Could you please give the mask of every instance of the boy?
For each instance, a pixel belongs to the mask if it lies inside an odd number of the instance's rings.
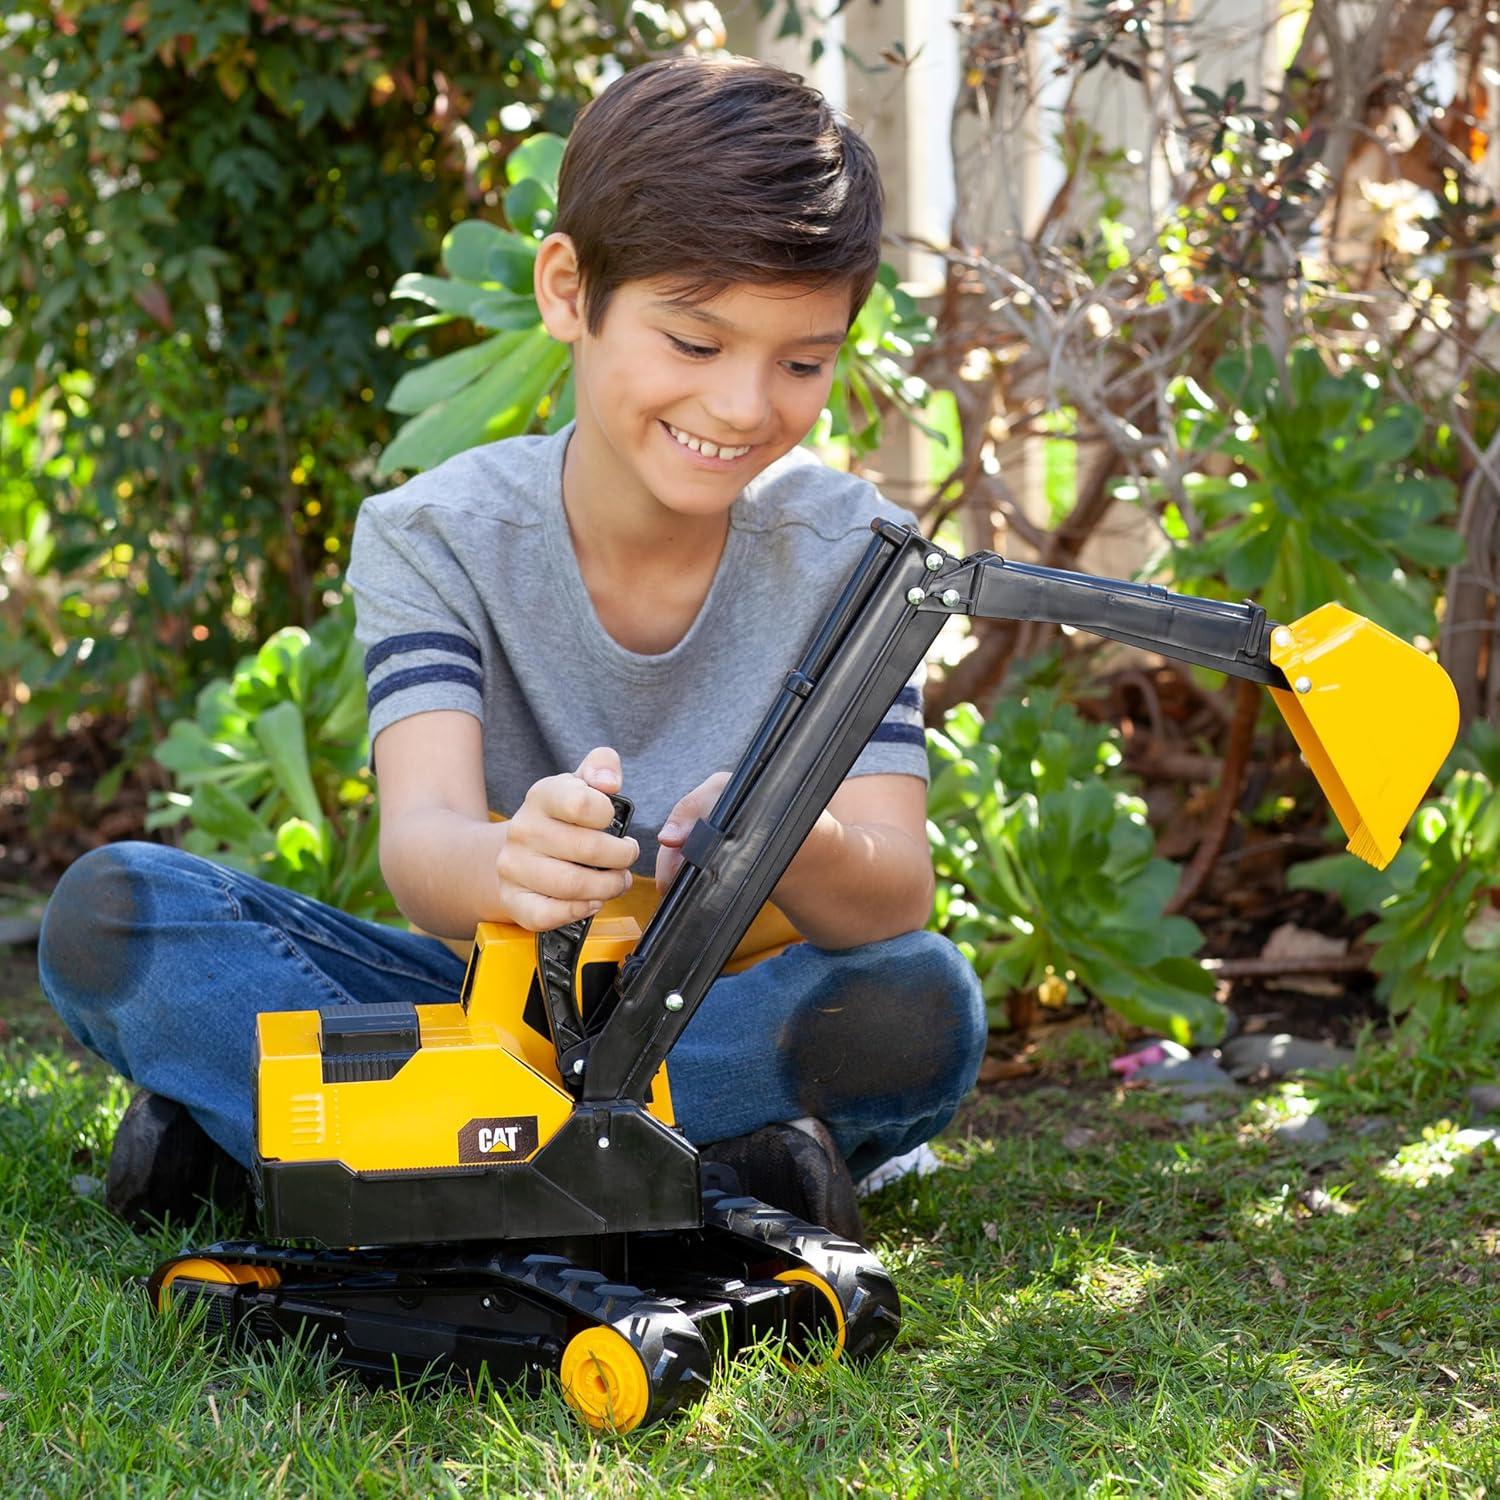
[[[252,1160],[251,1046],[257,1010],[453,997],[476,921],[497,920],[546,931],[614,903],[644,918],[679,867],[687,830],[706,812],[881,514],[906,520],[865,482],[824,469],[797,447],[825,405],[837,352],[878,268],[881,189],[869,148],[798,78],[758,62],[674,59],[624,75],[581,114],[562,165],[556,223],[537,255],[536,295],[548,332],[573,347],[577,421],[553,437],[508,439],[461,455],[362,507],[351,560],[382,815],[381,865],[396,901],[421,934],[376,927],[172,849],[111,845],[78,861],[57,889],[42,936],[42,983],[74,1034],[143,1087],[122,1123],[110,1169],[109,1201],[128,1216],[189,1211],[219,1148],[242,1165]],[[678,1122],[707,1158],[735,1169],[746,1191],[857,1239],[853,1178],[929,1139],[973,1083],[984,1038],[984,1009],[972,971],[946,941],[921,931],[932,902],[919,692],[903,690],[669,1059]],[[609,836],[614,791],[636,801],[633,836]]]

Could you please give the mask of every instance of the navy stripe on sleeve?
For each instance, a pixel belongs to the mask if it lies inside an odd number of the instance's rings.
[[[914,685],[908,684],[902,688],[896,697],[893,706],[920,712],[922,706],[920,690]]]
[[[371,711],[388,696],[405,689],[436,682],[455,682],[465,685],[482,694],[482,680],[479,674],[466,667],[443,665],[429,665],[394,672],[370,689],[367,700],[367,711]]]
[[[877,726],[870,738],[869,743],[891,743],[925,747],[925,734],[922,726],[885,721]]]
[[[426,650],[447,652],[464,657],[479,665],[482,659],[478,648],[461,636],[444,632],[426,631],[388,637],[371,648],[365,656],[364,669],[367,676],[382,663],[394,655]]]

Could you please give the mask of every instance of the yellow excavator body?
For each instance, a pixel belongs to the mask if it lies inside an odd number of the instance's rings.
[[[1449,676],[1431,656],[1342,605],[1329,602],[1290,625],[1277,626],[1272,633],[1269,658],[1284,672],[1291,690],[1269,689],[1346,834],[1349,852],[1379,869],[1388,865],[1400,846],[1400,836],[1455,741],[1459,716],[1457,696]]]
[[[508,924],[480,923],[460,1001],[415,1006],[421,1043],[390,1077],[327,1081],[319,1011],[265,1012],[259,1015],[258,1132],[260,1157],[275,1162],[339,1161],[354,1172],[492,1165],[528,1160],[552,1139],[573,1111],[574,1099],[560,1084],[556,1053],[535,995],[536,935]],[[600,989],[639,940],[640,929],[633,919],[596,920],[580,950],[574,992],[585,995]],[[665,1125],[675,1124],[665,1064],[655,1077],[646,1110]]]

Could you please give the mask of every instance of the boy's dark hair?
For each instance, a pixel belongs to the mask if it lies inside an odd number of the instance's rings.
[[[629,279],[672,277],[684,302],[705,300],[734,283],[849,283],[851,321],[874,282],[879,264],[883,201],[877,166],[868,144],[815,90],[784,69],[740,57],[720,60],[680,57],[641,66],[614,82],[580,113],[560,166],[558,211],[552,228],[571,236],[583,281],[587,328],[596,334],[615,290]]]

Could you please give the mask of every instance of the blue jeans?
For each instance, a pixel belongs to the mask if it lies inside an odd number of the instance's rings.
[[[388,1001],[445,1002],[456,1000],[465,965],[438,940],[347,916],[324,904],[167,846],[126,842],[95,849],[70,866],[49,903],[40,940],[39,973],[45,994],[78,1040],[139,1086],[184,1103],[211,1137],[247,1166],[253,1156],[252,1051],[257,1012]],[[986,1035],[984,1006],[973,970],[945,938],[921,932],[834,953],[805,943],[713,985],[668,1060],[678,1123],[694,1143],[712,1142],[810,1114],[826,1122],[856,1177],[927,1140],[949,1121],[975,1078]]]

